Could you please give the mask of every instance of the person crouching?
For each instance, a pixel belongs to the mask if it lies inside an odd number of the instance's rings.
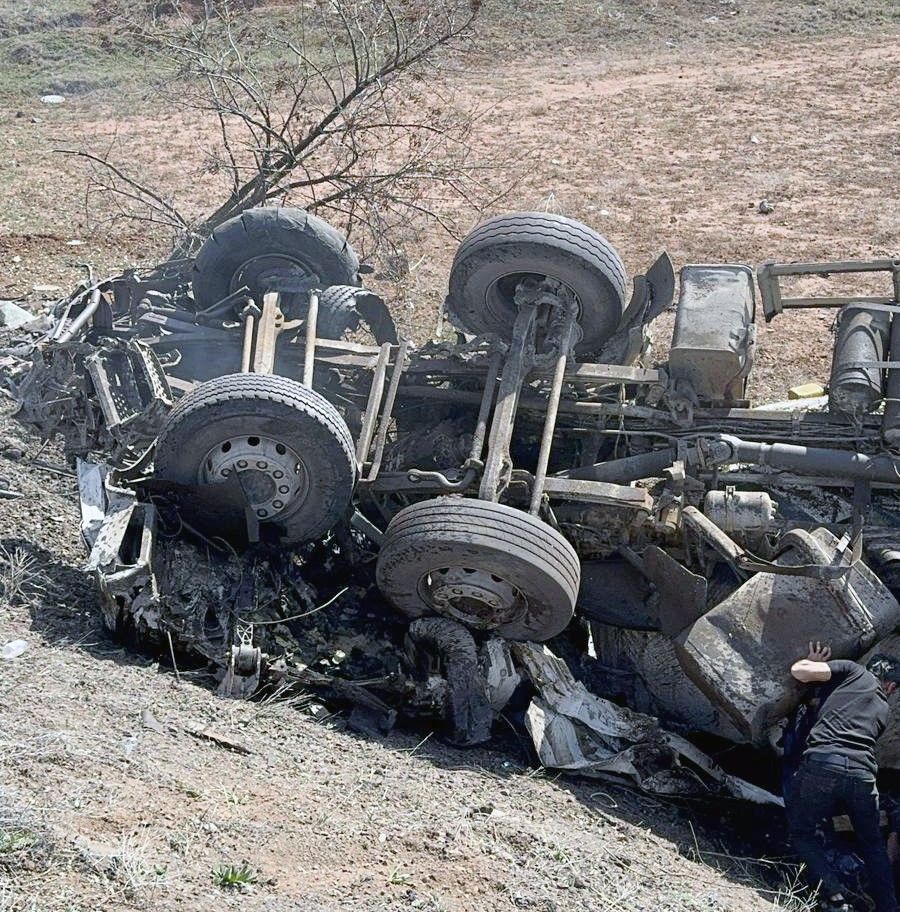
[[[830,660],[831,648],[810,642],[808,657],[792,664],[791,675],[800,682],[820,685],[818,713],[786,800],[787,817],[792,843],[807,865],[809,880],[823,898],[822,907],[833,912],[848,910],[840,882],[815,834],[818,825],[842,809],[850,817],[869,879],[871,895],[878,912],[897,912],[891,867],[879,828],[880,817],[875,744],[888,723],[888,698],[900,680],[900,662],[882,654],[872,658],[866,668],[853,661]]]

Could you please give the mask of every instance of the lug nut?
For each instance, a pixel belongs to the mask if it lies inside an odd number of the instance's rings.
[[[247,460],[242,459],[237,461],[237,467],[240,468],[246,468],[248,464]]]

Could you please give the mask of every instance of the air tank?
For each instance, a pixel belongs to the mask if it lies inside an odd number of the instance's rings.
[[[862,366],[884,361],[888,345],[890,313],[849,303],[841,309],[838,319],[837,334],[833,356],[829,393],[830,410],[855,418],[873,411],[884,397],[883,371],[881,367]]]
[[[887,374],[885,407],[882,425],[882,436],[886,445],[893,450],[900,449],[900,369],[888,369]],[[892,362],[900,361],[900,314],[895,314],[892,320],[890,338],[890,355],[888,360]]]

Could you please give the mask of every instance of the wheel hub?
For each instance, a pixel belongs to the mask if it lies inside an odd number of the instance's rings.
[[[285,510],[287,506],[306,496],[308,481],[307,473],[299,456],[292,448],[272,438],[254,435],[227,438],[210,450],[204,460],[199,475],[199,482],[205,484],[222,483],[236,472],[247,501],[259,519],[271,519]]]
[[[233,275],[230,282],[230,288],[232,292],[245,285],[253,291],[260,289],[264,291],[272,281],[302,282],[315,277],[314,273],[302,262],[287,255],[279,254],[266,254],[251,258],[243,262]]]
[[[430,572],[423,581],[426,598],[437,612],[454,618],[469,626],[481,629],[489,629],[512,621],[522,615],[527,607],[527,602],[518,589],[499,576],[483,570],[450,566]]]

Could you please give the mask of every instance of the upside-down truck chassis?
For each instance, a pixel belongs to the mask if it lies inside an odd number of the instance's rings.
[[[21,420],[48,437],[58,432],[80,464],[86,536],[111,625],[164,634],[222,666],[228,693],[248,695],[271,673],[316,685],[320,670],[290,664],[271,632],[312,609],[311,564],[327,551],[382,606],[373,614],[403,625],[403,671],[364,682],[327,676],[326,684],[371,712],[422,710],[443,714],[457,742],[483,741],[495,716],[525,678],[537,694],[525,716],[543,760],[574,768],[633,770],[598,719],[598,708],[625,704],[683,732],[704,732],[735,742],[770,744],[799,697],[787,669],[810,638],[828,639],[836,656],[858,658],[874,648],[895,652],[900,609],[892,590],[900,583],[900,261],[746,265],[684,265],[678,282],[665,254],[628,286],[624,265],[608,241],[577,221],[543,213],[518,213],[487,220],[460,244],[451,270],[442,338],[417,348],[399,335],[384,302],[360,285],[360,263],[342,235],[298,209],[251,210],[219,228],[194,260],[171,262],[144,276],[132,272],[81,287],[57,306],[51,325],[30,344],[28,361],[12,380]],[[755,354],[758,299],[766,322],[799,308],[833,308],[836,332],[827,397],[753,408],[746,394]],[[221,594],[186,607],[172,580],[179,559],[168,536],[174,516],[179,534],[215,553]],[[885,280],[885,293],[807,298],[787,297],[783,280],[837,275]],[[648,345],[655,319],[675,306],[674,329],[666,360],[653,363]],[[600,703],[573,719],[548,696],[554,689]],[[553,665],[542,643],[565,655],[568,665]],[[890,737],[883,761],[900,764]]]

